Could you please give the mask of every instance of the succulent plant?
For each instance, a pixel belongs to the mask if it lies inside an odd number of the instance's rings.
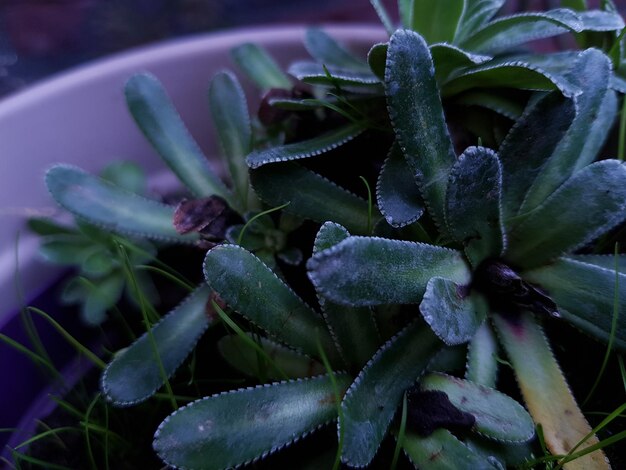
[[[373,46],[365,62],[320,30],[311,28],[304,42],[316,62],[296,62],[285,75],[263,50],[249,43],[232,51],[235,62],[264,94],[257,116],[249,116],[245,95],[233,73],[221,72],[212,79],[208,98],[224,154],[225,180],[212,170],[155,77],[143,74],[132,77],[125,87],[129,109],[142,131],[187,190],[187,197],[174,206],[140,196],[76,168],[62,165],[50,169],[45,180],[55,200],[78,218],[111,232],[172,244],[195,245],[203,257],[203,279],[175,309],[150,326],[139,339],[113,357],[101,376],[101,392],[114,406],[134,406],[151,398],[164,384],[171,393],[170,381],[209,327],[227,326],[216,347],[231,367],[252,378],[256,385],[206,396],[175,410],[157,428],[153,448],[165,463],[177,468],[232,468],[261,459],[336,421],[337,445],[330,450],[333,468],[371,466],[385,441],[395,443],[393,466],[401,449],[417,468],[500,468],[519,466],[537,455],[539,441],[571,468],[610,468],[593,432],[572,394],[542,328],[545,322],[564,322],[618,349],[626,348],[622,254],[607,255],[608,239],[626,220],[626,170],[620,160],[601,157],[617,115],[618,92],[624,91],[620,74],[622,18],[612,9],[577,12],[569,8],[495,18],[504,1],[463,1],[445,2],[398,2],[404,27],[396,30],[379,2],[371,1],[390,33],[390,41]],[[572,32],[584,48],[541,55],[517,49],[527,41]],[[499,350],[503,349],[519,383],[523,404],[498,389]],[[480,106],[479,114],[458,115],[457,106]],[[609,50],[591,47],[605,34]]]

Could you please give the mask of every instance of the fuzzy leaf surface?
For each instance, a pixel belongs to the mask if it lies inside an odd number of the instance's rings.
[[[436,43],[429,46],[435,68],[435,75],[437,82],[440,86],[445,83],[455,70],[482,64],[492,59],[491,56],[476,54],[463,50],[453,45],[445,43]]]
[[[432,2],[416,1],[413,2],[412,21],[411,29],[423,36],[428,43],[443,42],[453,42],[455,37],[464,8],[465,0],[449,0]]]
[[[425,210],[422,197],[415,177],[399,146],[395,142],[379,174],[376,189],[377,205],[388,223],[392,226],[398,228],[408,225],[419,219]]]
[[[276,383],[228,392],[198,400],[172,414],[163,421],[157,430],[153,446],[159,456],[169,465],[179,468],[203,470],[217,470],[235,467],[266,456],[290,444],[336,418],[337,406],[333,384],[327,375],[315,378]],[[350,378],[346,375],[335,375],[340,394],[349,386]]]
[[[420,322],[416,321],[407,327],[381,347],[350,387],[341,405],[343,412],[343,419],[340,424],[344,437],[341,460],[351,466],[361,467],[369,464],[374,457],[385,435],[403,394],[423,373],[430,360],[443,344]]]
[[[510,234],[510,245],[506,257],[517,265],[523,268],[536,267],[553,259],[564,253],[585,245],[616,226],[626,218],[626,166],[617,160],[603,160],[592,164],[576,173],[556,191],[535,211]]]
[[[318,252],[309,259],[307,263],[309,277],[321,295],[337,303],[354,306],[370,306],[391,303],[401,304],[420,303],[428,282],[432,277],[439,276],[463,285],[469,282],[470,276],[469,270],[461,254],[454,250],[419,243],[381,238],[351,236],[331,248]]]
[[[319,62],[328,66],[334,66],[347,69],[352,69],[356,71],[363,71],[370,72],[368,64],[357,57],[324,31],[318,28],[308,28],[305,34],[304,44],[309,54]]]
[[[291,80],[283,71],[266,49],[256,44],[250,43],[245,43],[231,49],[231,55],[234,61],[241,71],[260,88],[264,90],[275,88],[290,90],[293,85]]]
[[[47,171],[45,178],[47,187],[55,200],[64,208],[81,219],[99,227],[119,233],[176,243],[192,243],[199,238],[196,233],[181,235],[175,229],[172,223],[175,208],[146,198],[116,186],[79,168],[67,165],[56,165]]]
[[[441,277],[433,277],[428,281],[422,302],[420,304],[420,310],[424,319],[439,338],[448,345],[457,345],[469,341],[474,335],[486,316],[486,306],[473,300],[467,286],[462,286]]]
[[[336,359],[336,352],[334,344],[321,317],[298,297],[293,291],[253,254],[236,245],[218,245],[208,251],[204,261],[204,272],[207,283],[228,306],[242,315],[280,341],[314,357],[319,355],[316,336],[319,336],[321,344],[328,356]]]
[[[211,168],[207,158],[189,132],[163,86],[156,77],[148,73],[140,73],[131,77],[124,89],[128,108],[140,129],[164,161],[172,170],[183,184],[197,197],[217,195],[230,202],[231,194]]]
[[[420,380],[421,390],[437,390],[446,393],[451,403],[457,408],[474,416],[476,420],[473,429],[480,434],[488,438],[500,441],[513,442],[528,442],[534,435],[535,431],[532,419],[523,406],[508,396],[494,389],[483,386],[467,380],[440,373],[430,373]]]
[[[423,38],[417,33],[407,30],[399,30],[390,38],[385,74],[385,91],[387,98],[390,117],[400,146],[420,183],[420,188],[427,207],[436,223],[443,229],[445,225],[444,218],[445,193],[449,169],[454,163],[456,156],[447,126],[435,77],[435,71],[429,48]]]
[[[480,326],[468,346],[466,379],[478,384],[495,389],[496,384],[498,365],[497,359],[498,347],[493,330],[489,323],[485,321]]]
[[[160,360],[167,379],[171,376],[193,349],[200,337],[215,320],[207,315],[206,308],[210,292],[209,286],[200,286],[178,306],[152,327],[151,334],[156,346],[156,351],[147,332],[131,345],[115,356],[104,371],[101,378],[101,388],[106,398],[117,406],[130,406],[146,400],[156,392],[164,383],[158,360]]]
[[[270,165],[254,170],[251,175],[252,184],[259,197],[268,205],[274,207],[289,203],[284,210],[289,213],[321,223],[331,220],[341,224],[353,233],[362,234],[368,233],[368,203],[363,199],[345,190],[324,177],[293,162],[276,165]]]
[[[289,73],[298,79],[306,83],[318,85],[334,86],[363,87],[377,89],[380,82],[379,78],[368,69],[363,70],[336,66],[327,66],[316,62],[306,61],[298,61],[291,64],[288,69]]]
[[[568,259],[594,265],[606,269],[615,273],[616,267],[616,260],[617,262],[617,271],[621,274],[626,274],[626,254],[618,254],[616,258],[615,255],[603,254],[596,255],[590,254],[577,255],[569,254],[564,259]]]
[[[362,126],[357,124],[349,124],[317,137],[307,140],[269,148],[254,151],[247,156],[246,160],[249,167],[254,169],[270,163],[284,162],[312,157],[328,152],[350,141],[360,134],[364,130]]]
[[[614,267],[606,268],[582,262],[578,260],[564,257],[546,266],[523,273],[524,278],[541,286],[548,291],[552,299],[557,303],[561,316],[580,329],[604,341],[608,341],[610,335],[614,308],[613,304],[615,295],[616,279]],[[615,344],[622,349],[626,349],[626,275],[620,273],[618,281],[618,312]]]
[[[502,168],[498,157],[492,150],[482,147],[470,147],[460,156],[451,170],[447,188],[446,207],[446,218],[450,235],[462,244],[469,259],[474,266],[478,266],[484,259],[500,256],[506,247],[506,240],[501,216],[502,182]]]

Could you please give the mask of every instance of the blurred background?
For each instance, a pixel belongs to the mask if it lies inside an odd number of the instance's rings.
[[[97,58],[135,47],[172,38],[247,26],[294,23],[377,23],[378,19],[369,0],[0,0],[0,99],[32,83]],[[542,10],[560,6],[560,0],[508,0],[503,11]],[[392,18],[397,19],[397,0],[382,0]],[[626,11],[626,0],[613,0],[617,5]],[[587,0],[590,6],[598,5],[602,0]]]

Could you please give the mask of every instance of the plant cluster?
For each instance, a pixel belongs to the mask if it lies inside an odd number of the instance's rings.
[[[134,75],[125,86],[128,107],[139,127],[185,188],[185,196],[174,205],[158,201],[72,166],[58,165],[48,170],[45,181],[54,199],[81,222],[81,234],[106,233],[119,253],[150,253],[136,240],[149,240],[157,246],[195,246],[200,254],[203,278],[197,285],[180,282],[190,290],[180,304],[155,322],[144,312],[145,334],[113,355],[100,377],[101,394],[115,407],[132,407],[148,401],[163,387],[174,409],[155,430],[153,448],[161,460],[174,468],[230,468],[257,461],[336,421],[337,435],[328,466],[373,467],[385,442],[392,443],[386,468],[398,466],[402,453],[418,468],[503,468],[554,462],[569,468],[610,468],[602,447],[626,437],[624,430],[600,442],[574,397],[554,355],[543,325],[566,325],[607,344],[607,353],[626,348],[626,270],[617,244],[626,216],[626,174],[622,150],[607,158],[622,92],[626,92],[624,23],[611,1],[592,11],[581,1],[562,2],[567,8],[498,17],[504,0],[398,1],[402,25],[397,28],[379,1],[371,0],[389,34],[389,41],[372,46],[365,61],[318,29],[309,29],[304,42],[313,60],[292,63],[286,75],[260,47],[246,43],[232,52],[236,65],[263,95],[257,114],[251,116],[242,85],[230,70],[216,74],[209,85],[209,105],[223,152],[226,180],[219,177],[190,135],[156,76]],[[179,407],[175,371],[197,359],[194,349],[209,329],[217,336],[217,349],[229,365],[251,379],[251,387],[222,390]],[[52,237],[43,247],[56,256],[69,247],[58,240],[77,242],[83,269],[96,264],[77,232],[39,231]],[[570,49],[538,54],[527,43],[566,34],[577,45]],[[148,303],[132,273],[138,261],[126,255],[125,274],[142,312]],[[502,362],[511,367],[521,393],[501,387]]]

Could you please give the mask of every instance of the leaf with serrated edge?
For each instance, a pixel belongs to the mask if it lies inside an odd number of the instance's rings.
[[[420,1],[413,1],[412,18],[411,29],[420,33],[428,43],[443,42],[452,42],[455,38],[462,14],[465,6],[466,0],[449,0],[445,1],[428,2]]]
[[[251,178],[253,187],[258,196],[270,207],[275,207],[289,203],[283,210],[288,213],[320,223],[331,220],[341,224],[353,233],[362,234],[369,233],[370,228],[368,223],[369,209],[367,201],[351,193],[318,174],[294,162],[289,162],[259,168],[252,171]]]
[[[204,261],[204,273],[206,281],[210,286],[228,306],[242,315],[280,341],[313,357],[319,357],[317,337],[332,363],[337,363],[337,353],[331,337],[320,315],[307,305],[277,276],[253,254],[236,245],[218,245],[208,251]]]
[[[299,80],[311,84],[331,86],[337,85],[355,87],[363,87],[377,89],[380,83],[379,78],[368,69],[364,70],[357,70],[335,66],[326,66],[319,63],[307,61],[296,61],[289,65],[288,72]]]
[[[489,323],[485,320],[479,328],[469,344],[467,357],[465,378],[475,383],[488,387],[495,388],[498,369],[498,363],[497,359],[498,347],[494,333]]]
[[[371,306],[392,303],[403,304],[420,302],[430,278],[437,276],[444,277],[464,286],[470,279],[470,272],[461,254],[457,251],[421,243],[372,237],[351,236],[332,247],[317,253],[308,260],[307,265],[309,277],[320,294],[337,303],[354,306]]]
[[[574,251],[615,227],[626,218],[626,166],[617,160],[603,160],[592,164],[576,173],[569,179],[517,227],[510,234],[510,243],[505,258],[520,267],[526,269],[539,266],[569,251]]]
[[[105,369],[101,377],[101,388],[106,398],[117,406],[127,406],[134,405],[149,398],[163,385],[164,381],[152,342],[153,340],[166,376],[170,377],[193,349],[198,340],[215,319],[210,319],[206,312],[206,306],[209,298],[210,290],[207,286],[200,286],[177,307],[151,328],[152,340],[147,332],[131,345],[115,356]]]
[[[520,118],[524,110],[523,106],[506,93],[501,91],[491,89],[488,91],[467,91],[454,99],[455,103],[466,106],[476,106],[491,110],[511,120],[515,121]]]
[[[165,162],[194,195],[198,197],[217,195],[230,202],[232,196],[226,187],[210,167],[207,158],[189,132],[162,85],[154,75],[147,73],[138,73],[131,77],[126,84],[124,91],[128,108],[140,129]]]
[[[323,296],[318,296],[319,303],[325,320],[341,354],[348,366],[360,369],[372,356],[380,344],[381,339],[371,309],[364,307],[357,308],[344,306],[328,301]],[[313,254],[335,245],[350,235],[346,229],[338,224],[327,222],[320,227],[314,243]]]
[[[490,463],[488,459],[473,451],[446,429],[441,428],[435,430],[431,435],[424,437],[411,432],[406,433],[402,442],[402,446],[406,455],[417,468],[424,470],[449,470],[453,468],[457,470],[494,470],[494,466]]]
[[[583,24],[582,29],[585,31],[611,31],[618,32],[623,29],[625,25],[622,17],[618,11],[598,10],[592,10],[588,11],[584,11],[578,12],[579,17]]]
[[[289,378],[299,378],[319,375],[325,372],[324,366],[319,362],[293,350],[263,337],[258,338],[259,344],[279,369],[278,370],[270,364],[262,365],[263,358],[238,335],[229,335],[223,337],[218,341],[217,346],[222,356],[231,366],[249,376],[257,378],[261,367],[265,367],[267,378],[271,380],[279,380],[285,377],[280,372],[284,372]]]
[[[390,117],[399,143],[416,176],[420,178],[420,188],[429,212],[441,229],[445,228],[444,215],[445,192],[449,170],[457,159],[447,126],[439,93],[434,74],[434,67],[429,49],[425,41],[418,33],[407,30],[399,30],[390,38],[385,74],[385,91],[387,98]]]
[[[422,322],[416,321],[387,342],[374,356],[360,373],[347,392],[341,405],[343,418],[339,424],[344,437],[341,460],[351,466],[361,467],[368,465],[374,457],[385,435],[404,392],[408,388],[419,378],[434,355],[443,345]]]
[[[376,188],[376,196],[379,209],[391,226],[398,228],[411,224],[420,218],[424,211],[423,200],[413,173],[397,143],[394,143],[378,177]]]
[[[563,258],[594,265],[615,272],[616,266],[616,260],[617,262],[617,271],[621,274],[626,274],[626,254],[618,254],[617,256],[608,254],[597,254],[599,255],[589,254],[577,255],[573,254],[569,254]]]
[[[481,302],[475,301],[470,294],[468,286],[462,286],[441,277],[433,277],[428,281],[424,295],[419,307],[424,319],[439,338],[448,345],[455,345],[464,343],[470,340],[486,317],[486,309]]]
[[[561,258],[552,263],[534,270],[528,271],[522,273],[523,278],[539,285],[548,292],[550,296],[556,303],[563,318],[582,330],[604,341],[608,341],[611,331],[615,290],[616,275],[613,267],[605,268],[568,258]],[[626,350],[626,275],[619,274],[618,299],[619,307],[615,340],[615,345]]]
[[[473,266],[477,266],[487,258],[495,258],[501,256],[506,246],[506,238],[502,221],[502,166],[495,152],[483,147],[469,147],[459,158],[451,170],[447,188],[446,201],[446,219],[450,235],[464,246],[466,254]]]
[[[317,137],[307,140],[269,148],[254,151],[247,156],[246,160],[249,167],[254,169],[270,163],[284,162],[312,157],[328,152],[345,144],[353,139],[363,132],[364,128],[360,125],[356,124],[349,124]]]
[[[446,82],[454,70],[468,67],[484,63],[492,59],[492,57],[487,55],[475,54],[463,50],[453,45],[444,43],[437,43],[429,46],[435,68],[435,77],[439,85]]]
[[[197,233],[181,235],[176,231],[172,222],[175,208],[122,189],[77,167],[66,165],[56,165],[46,172],[45,181],[48,189],[56,201],[64,208],[79,218],[99,227],[118,233],[175,243],[193,243],[199,238]]]
[[[480,29],[492,19],[502,7],[506,0],[468,0],[462,16],[459,22],[459,27],[456,35],[454,39],[454,44],[462,44],[469,35]]]
[[[254,43],[245,43],[231,49],[231,55],[233,60],[243,73],[259,87],[264,90],[275,88],[290,90],[293,85],[291,80],[283,71],[266,49]]]
[[[236,77],[229,72],[220,72],[213,77],[210,84],[208,94],[211,114],[229,170],[233,185],[240,200],[241,207],[247,207],[248,184],[248,169],[245,158],[252,151],[252,132],[246,97]]]
[[[436,390],[446,393],[451,403],[460,410],[473,415],[476,420],[472,430],[485,437],[499,441],[510,442],[528,442],[534,435],[535,431],[532,419],[523,406],[508,396],[494,389],[463,379],[440,373],[429,373],[420,380],[421,390]]]
[[[223,393],[195,401],[170,415],[162,422],[156,431],[153,446],[160,458],[173,467],[200,470],[217,470],[235,467],[258,460],[287,446],[319,428],[337,417],[336,392],[341,394],[349,385],[351,378],[343,374],[335,374],[338,391],[328,376],[275,383]]]
[[[507,319],[500,315],[493,315],[496,330],[512,364],[527,408],[536,424],[541,424],[546,445],[553,455],[565,455],[592,430],[578,406],[542,331],[529,312],[514,318]],[[610,468],[601,449],[571,461],[567,465],[568,470],[606,469]],[[578,448],[579,451],[598,442],[594,435]]]
[[[371,70],[381,81],[384,80],[385,67],[388,48],[388,43],[377,43],[372,46],[368,53],[367,58],[368,63]]]
[[[307,29],[304,40],[305,47],[311,56],[319,62],[329,66],[334,66],[361,71],[370,71],[367,63],[357,57],[320,28],[312,27]]]

